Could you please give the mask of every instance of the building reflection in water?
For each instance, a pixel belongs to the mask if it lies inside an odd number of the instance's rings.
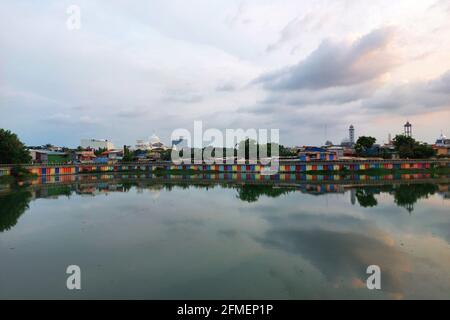
[[[93,196],[115,192],[126,192],[135,187],[140,194],[146,189],[170,191],[174,188],[211,188],[220,187],[236,189],[238,199],[249,203],[258,201],[261,196],[276,198],[289,193],[298,192],[318,196],[333,193],[343,194],[349,191],[351,204],[367,208],[378,206],[377,196],[388,194],[392,196],[395,204],[405,209],[410,213],[414,211],[414,205],[421,199],[425,199],[434,194],[439,194],[444,199],[450,199],[450,182],[442,183],[431,183],[427,175],[422,175],[413,182],[409,180],[390,184],[391,175],[387,181],[379,178],[370,180],[376,185],[363,185],[360,178],[353,181],[337,178],[339,183],[333,183],[330,177],[319,176],[312,180],[306,175],[298,180],[291,180],[276,176],[264,177],[262,182],[258,174],[251,177],[247,174],[180,176],[169,175],[161,177],[150,175],[106,174],[102,175],[73,175],[63,176],[43,177],[32,182],[30,186],[25,186],[10,190],[4,187],[0,195],[0,232],[11,229],[16,223],[18,219],[28,208],[30,201],[39,198],[56,198],[62,196],[69,197],[73,194],[85,196]],[[346,185],[347,181],[352,183]]]

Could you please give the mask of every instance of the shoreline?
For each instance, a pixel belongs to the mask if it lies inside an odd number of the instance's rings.
[[[353,171],[349,172],[304,172],[295,174],[281,173],[274,175],[262,175],[258,173],[228,173],[212,171],[176,170],[167,170],[161,169],[150,172],[135,170],[116,172],[84,172],[75,174],[46,176],[30,175],[24,178],[18,178],[11,176],[0,176],[0,185],[12,187],[24,187],[34,185],[47,185],[71,183],[84,183],[117,180],[115,179],[142,181],[159,181],[195,183],[227,183],[279,185],[292,185],[309,183],[320,184],[368,184],[379,183],[383,184],[408,183],[432,183],[434,179],[439,183],[450,183],[450,168],[441,168],[439,169],[403,170],[368,170],[357,172]]]
[[[390,175],[404,175],[427,174],[433,177],[450,175],[450,161],[445,161],[404,160],[406,161],[369,161],[365,163],[342,162],[338,161],[323,163],[317,162],[309,163],[283,162],[272,172],[266,173],[267,166],[242,164],[228,165],[176,165],[168,163],[148,163],[96,165],[90,164],[68,165],[21,165],[20,174],[13,175],[13,166],[4,165],[0,167],[0,184],[22,183],[44,177],[61,177],[69,175],[102,174],[146,174],[150,173],[156,176],[164,176],[171,175],[176,176],[211,175],[250,175],[263,176],[266,180],[278,176],[297,176],[306,175],[314,177],[329,176],[349,177],[354,176],[365,176],[374,177]]]

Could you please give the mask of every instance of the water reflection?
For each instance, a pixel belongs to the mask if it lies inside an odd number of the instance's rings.
[[[401,298],[405,283],[404,274],[411,271],[411,264],[407,255],[393,245],[394,241],[389,235],[366,225],[360,224],[358,233],[348,228],[345,232],[333,230],[329,230],[319,227],[320,221],[309,221],[312,225],[302,226],[288,226],[289,221],[277,221],[261,240],[262,244],[300,256],[307,260],[317,268],[334,288],[347,287],[359,289],[365,288],[365,266],[374,265],[380,265],[383,271],[383,291],[393,298]],[[346,223],[345,219],[336,222],[340,224]]]
[[[180,180],[179,176],[155,180],[144,176],[124,175],[90,175],[74,180],[63,181],[55,180],[39,180],[39,183],[33,182],[32,188],[22,187],[7,191],[3,191],[0,195],[0,232],[8,230],[14,226],[19,218],[28,208],[31,200],[41,198],[56,198],[60,196],[69,196],[73,194],[94,196],[114,192],[129,192],[132,188],[170,191],[177,187],[185,190],[198,188],[207,190],[219,187],[232,189],[236,190],[236,198],[249,203],[257,202],[262,197],[277,198],[288,193],[299,192],[317,196],[329,194],[339,194],[350,193],[350,200],[353,205],[357,201],[361,207],[366,208],[376,207],[379,203],[376,197],[385,194],[392,195],[396,206],[406,209],[410,213],[414,211],[414,205],[421,199],[427,199],[430,195],[439,194],[444,199],[450,199],[450,184],[416,183],[381,184],[376,186],[368,185],[357,186],[341,184],[323,183],[301,183],[294,185],[274,182],[270,184],[259,184],[216,182],[209,180]],[[76,176],[67,176],[73,180]]]
[[[23,213],[29,208],[29,202],[31,201],[32,195],[30,191],[22,189],[20,189],[13,192],[9,192],[6,194],[0,196],[0,232],[4,231],[9,230],[17,224],[18,220]]]
[[[368,186],[356,188],[355,195],[359,205],[366,208],[370,207],[374,207],[378,205],[378,200],[374,197],[383,193],[386,193],[394,196],[394,200],[395,204],[406,209],[410,213],[414,210],[414,206],[419,199],[426,199],[430,196],[440,192],[444,199],[448,199],[449,190],[447,185],[440,185],[428,183],[424,183],[422,184],[409,184],[387,185],[372,187]]]
[[[66,266],[75,262],[85,270],[87,284],[77,297],[87,298],[258,299],[371,298],[448,298],[450,254],[449,180],[396,182],[374,181],[363,184],[358,181],[333,182],[327,181],[278,181],[274,182],[214,180],[177,177],[155,177],[128,175],[87,175],[60,179],[48,179],[14,189],[0,191],[0,298],[74,298],[74,294],[65,290],[63,277]],[[382,292],[372,292],[365,288],[366,268],[373,263],[382,268]],[[39,278],[29,272],[29,265],[39,272]]]
[[[295,191],[295,189],[284,188],[271,185],[244,185],[236,187],[237,191],[237,196],[240,200],[245,201],[250,203],[253,202],[257,202],[261,196],[265,196],[273,198],[276,198],[287,193]]]

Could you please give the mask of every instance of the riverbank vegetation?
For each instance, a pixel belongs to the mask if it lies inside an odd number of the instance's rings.
[[[31,162],[31,158],[30,154],[23,143],[19,139],[17,135],[8,130],[0,129],[0,164],[26,164]]]

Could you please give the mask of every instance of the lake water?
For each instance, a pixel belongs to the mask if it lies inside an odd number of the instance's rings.
[[[94,179],[45,183],[13,190],[0,189],[0,298],[61,298],[66,299],[99,298],[176,299],[383,299],[450,298],[450,195],[448,183],[379,183],[369,186],[351,186],[341,183],[253,184],[222,182],[183,182],[128,178]],[[77,264],[81,269],[82,290],[66,289],[66,267]],[[381,269],[381,290],[368,290],[366,285],[368,265],[378,265]]]

